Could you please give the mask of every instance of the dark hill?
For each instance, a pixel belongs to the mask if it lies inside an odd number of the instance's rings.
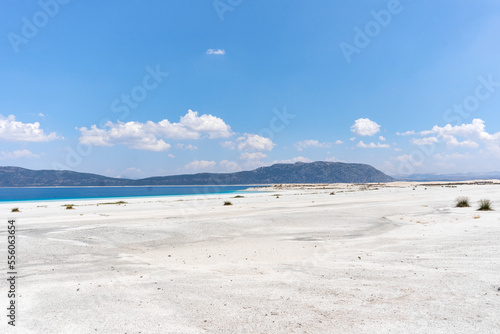
[[[136,180],[105,177],[100,175],[67,171],[45,170],[32,170],[16,167],[0,167],[0,187],[52,186],[129,186],[152,185],[219,185],[252,184],[297,183],[359,183],[382,182],[392,182],[393,178],[370,166],[365,164],[330,162],[319,162],[305,163],[299,162],[294,164],[278,164],[249,171],[244,171],[232,173],[205,173],[155,177]]]
[[[306,163],[298,162],[294,164],[277,164],[266,167],[261,167],[251,171],[244,171],[232,173],[208,173],[192,174],[158,177],[136,180],[136,185],[158,185],[162,184],[175,185],[180,185],[195,184],[199,185],[218,184],[264,184],[287,183],[358,183],[381,182],[389,182],[393,181],[392,177],[385,174],[369,165],[363,164],[332,162],[318,162]]]
[[[48,186],[117,186],[126,185],[134,180],[114,178],[107,177],[95,174],[75,172],[66,170],[61,171],[55,170],[33,170],[17,167],[0,167],[0,187],[25,187]]]

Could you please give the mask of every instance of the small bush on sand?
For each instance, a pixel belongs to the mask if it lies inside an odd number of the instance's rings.
[[[224,206],[228,206],[233,205],[232,202],[228,201],[224,201]]]
[[[122,201],[119,201],[115,202],[111,202],[99,203],[96,205],[115,205],[128,204],[128,202]]]
[[[478,211],[492,211],[493,209],[491,207],[491,201],[487,199],[481,199],[479,202],[479,206]]]
[[[237,195],[232,198],[243,198],[245,197],[241,195]]]
[[[335,195],[335,192],[331,192],[330,195]]]
[[[74,209],[73,204],[65,204],[61,206],[65,206],[67,210],[69,210]]]
[[[19,208],[15,207],[17,208],[14,208],[10,211],[13,212],[20,212]]]
[[[456,202],[455,208],[456,207],[470,207],[469,200],[469,198],[467,197],[459,197],[455,200]]]

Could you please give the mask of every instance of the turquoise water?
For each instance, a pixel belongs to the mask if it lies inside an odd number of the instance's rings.
[[[42,200],[79,199],[98,198],[110,198],[131,197],[154,196],[210,194],[221,193],[230,193],[239,191],[250,188],[248,186],[157,186],[153,187],[47,187],[39,188],[35,187],[31,188],[0,188],[0,202],[17,201]]]

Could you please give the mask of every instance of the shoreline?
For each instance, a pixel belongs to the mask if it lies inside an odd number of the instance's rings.
[[[11,213],[12,204],[0,203],[0,211],[5,219],[15,219],[19,250],[18,329],[25,333],[60,331],[69,333],[90,332],[207,333],[311,333],[334,332],[350,333],[383,332],[439,333],[454,332],[499,332],[500,326],[497,314],[500,307],[500,244],[500,194],[496,185],[416,186],[407,183],[398,187],[388,187],[355,185],[335,190],[302,188],[243,193],[241,198],[234,198],[235,194],[217,194],[152,198],[132,198],[125,204],[103,205],[97,200],[82,201],[71,210],[65,208],[66,200],[47,203],[33,202],[20,206],[20,213]],[[495,211],[479,212],[476,203],[481,197],[492,200]],[[458,196],[470,196],[472,208],[454,208],[454,202]],[[0,231],[0,247],[5,250],[7,235],[4,229]],[[57,318],[47,318],[47,314],[58,314]],[[0,321],[0,332],[7,325]]]

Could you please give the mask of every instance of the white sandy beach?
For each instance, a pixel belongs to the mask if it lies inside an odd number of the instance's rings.
[[[259,193],[245,193],[243,198],[232,198],[234,194],[198,196],[4,203],[0,205],[3,220],[0,234],[1,266],[1,333],[500,333],[500,185],[419,186],[414,190],[410,183],[395,183],[363,190],[358,186],[338,186],[334,189],[281,188]],[[7,221],[16,218],[18,238],[17,322],[15,330],[7,325],[6,269]],[[477,201],[483,198],[491,199],[498,211],[476,212]],[[470,196],[472,208],[454,208],[454,199],[459,196]],[[127,204],[96,204],[124,200]],[[66,210],[63,204],[74,204],[74,210]],[[12,207],[19,207],[20,213],[11,213]],[[231,201],[233,206],[223,206],[224,201]]]

